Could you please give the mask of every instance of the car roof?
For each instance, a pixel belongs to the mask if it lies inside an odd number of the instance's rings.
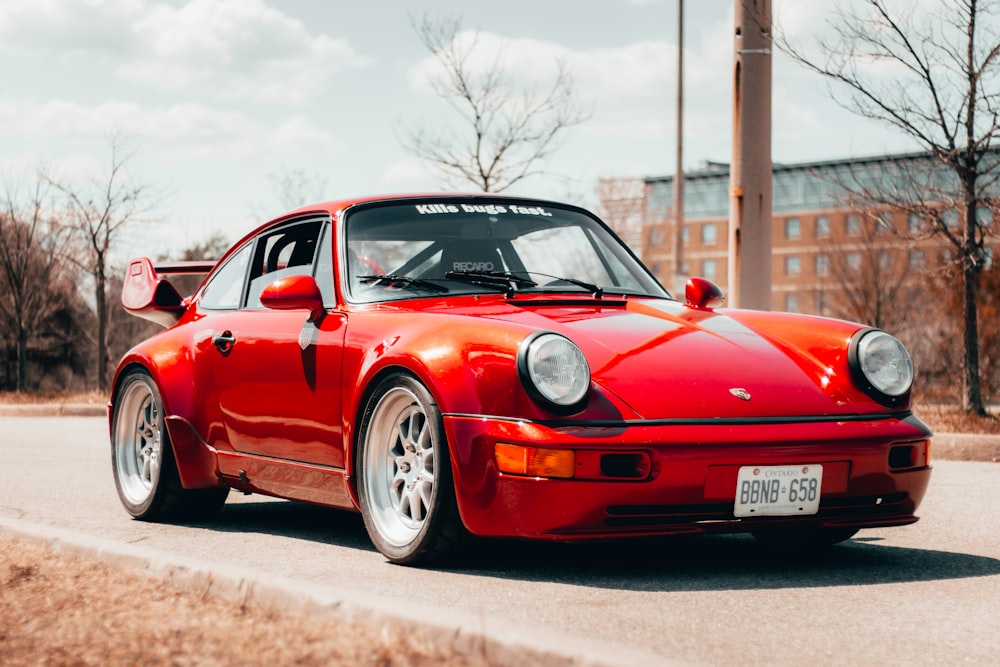
[[[265,230],[290,220],[311,214],[328,215],[333,218],[337,218],[347,209],[357,205],[381,202],[387,203],[420,200],[432,200],[437,201],[446,200],[477,199],[511,201],[557,206],[576,209],[574,205],[551,200],[493,193],[478,192],[462,193],[438,193],[416,193],[372,195],[347,199],[333,200],[305,205],[287,212],[256,227],[235,242],[220,260],[220,262],[227,258],[234,250]]]

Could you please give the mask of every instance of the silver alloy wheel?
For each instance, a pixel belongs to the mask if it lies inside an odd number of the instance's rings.
[[[425,408],[417,396],[405,387],[397,386],[386,392],[379,400],[372,414],[364,449],[364,485],[371,507],[371,519],[379,534],[389,543],[398,547],[404,547],[415,540],[428,519],[434,496],[437,473],[437,462],[435,436]]]
[[[134,505],[141,505],[149,500],[159,479],[163,460],[163,434],[162,410],[157,396],[145,379],[136,379],[125,388],[121,397],[114,439],[116,471],[120,489],[128,502]]]

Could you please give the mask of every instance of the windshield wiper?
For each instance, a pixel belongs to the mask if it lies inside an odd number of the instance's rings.
[[[392,274],[385,275],[371,275],[355,276],[362,284],[383,285],[394,287],[401,287],[427,290],[439,292],[445,292],[449,291],[447,287],[435,283],[428,280]]]
[[[573,278],[563,277],[531,271],[529,273],[550,278],[557,282],[564,282],[581,288],[592,293],[595,298],[601,298],[604,293],[604,288],[594,284]],[[543,284],[543,288],[547,286]]]
[[[471,271],[450,271],[445,273],[445,278],[457,280],[485,286],[505,289],[505,295],[509,298],[513,296],[515,288],[534,287],[538,285],[535,281],[506,272],[488,271],[481,272]]]

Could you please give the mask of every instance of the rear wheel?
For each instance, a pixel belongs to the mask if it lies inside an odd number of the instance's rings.
[[[128,513],[137,519],[148,520],[205,518],[214,514],[222,507],[228,494],[228,487],[188,490],[181,485],[174,456],[165,425],[162,400],[158,389],[147,371],[135,370],[127,374],[123,379],[112,409],[112,464],[116,486],[120,500]]]
[[[825,528],[786,529],[769,531],[756,531],[752,534],[760,541],[769,547],[780,548],[798,548],[817,549],[831,546],[846,541],[855,535],[859,529],[855,528]]]
[[[387,378],[378,385],[367,406],[359,433],[359,447],[356,461],[360,505],[367,531],[378,550],[392,562],[404,564],[424,563],[442,559],[457,552],[467,534],[458,515],[447,449],[440,414],[428,390],[410,375],[398,374]]]

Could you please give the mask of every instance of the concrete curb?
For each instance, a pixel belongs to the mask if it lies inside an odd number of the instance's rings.
[[[332,622],[354,622],[366,625],[381,635],[389,637],[405,635],[447,652],[483,656],[489,665],[518,667],[529,665],[540,667],[595,667],[692,666],[691,662],[682,662],[627,647],[520,626],[497,619],[468,617],[453,610],[404,602],[245,570],[226,568],[129,544],[110,541],[71,530],[0,516],[0,536],[9,535],[26,542],[40,544],[55,552],[100,561],[110,566],[161,579],[182,590],[243,605],[328,619]]]

